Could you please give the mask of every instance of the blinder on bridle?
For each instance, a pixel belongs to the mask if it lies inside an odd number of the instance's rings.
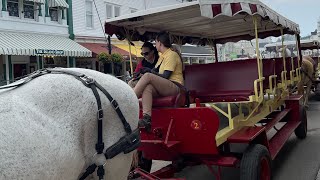
[[[40,76],[47,74],[65,74],[73,76],[80,81],[87,87],[91,89],[96,99],[98,107],[97,115],[98,125],[98,139],[95,148],[98,154],[104,154],[106,159],[110,159],[114,157],[122,152],[125,154],[129,153],[138,148],[140,144],[140,136],[138,128],[132,131],[131,127],[123,115],[120,109],[117,101],[98,83],[93,79],[81,73],[61,68],[51,68],[49,69],[45,69],[39,70],[31,74],[22,81],[22,80],[15,83],[0,87],[0,89],[5,89],[17,87],[21,86],[34,79]],[[97,88],[107,97],[111,104],[113,108],[116,112],[122,123],[124,127],[126,134],[122,137],[114,144],[106,149],[107,150],[103,153],[104,148],[102,126],[103,115],[103,110],[101,105],[101,101]],[[84,180],[98,168],[97,171],[97,175],[99,179],[103,179],[105,171],[102,164],[97,166],[94,162],[86,170],[81,176],[78,180]]]

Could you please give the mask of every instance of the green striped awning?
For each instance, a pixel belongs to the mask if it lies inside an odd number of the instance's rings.
[[[18,33],[0,32],[0,55],[16,55],[39,56],[44,56],[48,55],[59,56],[82,57],[92,57],[92,52],[74,41],[66,37],[58,36],[46,35],[32,34],[22,33]]]
[[[65,0],[49,0],[49,7],[58,7],[69,8],[69,6]]]

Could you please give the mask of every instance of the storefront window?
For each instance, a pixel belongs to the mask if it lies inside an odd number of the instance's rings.
[[[58,8],[56,7],[51,7],[50,9],[49,7],[49,12],[51,19],[51,21],[58,21]]]
[[[27,64],[13,64],[13,69],[14,79],[17,80],[22,78],[26,76],[27,74]]]
[[[9,13],[9,16],[19,17],[19,0],[8,0],[7,5],[7,9]]]
[[[67,57],[61,57],[45,56],[44,59],[44,68],[62,67],[66,68],[67,66]]]
[[[93,65],[92,65],[94,60],[89,58],[88,59],[84,58],[80,58],[82,59],[76,60],[76,67],[88,69],[93,69]]]
[[[23,6],[24,18],[34,19],[35,10],[34,12],[35,7],[34,9],[35,5],[34,2],[30,1],[28,1],[24,0],[23,2]]]

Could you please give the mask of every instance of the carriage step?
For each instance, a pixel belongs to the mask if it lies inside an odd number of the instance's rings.
[[[269,148],[270,154],[272,159],[274,159],[287,140],[298,126],[299,126],[300,122],[301,121],[289,121],[273,136],[269,142]]]
[[[165,145],[166,147],[170,148],[179,144],[180,144],[180,141],[171,141],[155,140],[141,140],[141,144],[149,144],[154,145],[158,144]]]
[[[133,172],[134,174],[138,174],[142,176],[141,177],[140,179],[157,180],[187,180],[184,178],[170,178],[170,176],[173,176],[175,172],[174,168],[171,167],[171,165],[168,166],[163,168],[159,170],[158,171],[151,174],[139,168],[135,169]],[[161,176],[162,174],[162,178],[160,178],[159,175]],[[168,178],[163,178],[163,176],[166,177]],[[157,174],[158,176],[156,176]]]
[[[286,109],[282,111],[276,115],[273,119],[268,122],[267,123],[265,127],[267,133],[271,128],[272,128],[280,121],[289,113],[291,109]]]
[[[162,168],[161,169],[157,171],[152,173],[152,178],[149,180],[187,180],[184,178],[171,178],[175,176],[173,175],[179,171],[171,164],[167,166]]]
[[[203,163],[207,165],[211,165],[227,167],[235,167],[235,166],[239,161],[240,160],[236,157],[230,156],[220,156],[222,157],[218,157],[211,159],[203,160]]]
[[[245,127],[235,133],[231,136],[229,137],[227,141],[230,143],[248,143],[255,139],[256,137],[264,131],[265,131],[265,127]]]

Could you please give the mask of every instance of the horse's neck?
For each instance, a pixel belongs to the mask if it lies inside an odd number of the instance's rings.
[[[81,82],[79,82],[72,77],[69,77],[65,75],[44,75],[18,88],[10,90],[2,94],[2,96],[5,96],[7,100],[12,103],[14,107],[20,106],[26,109],[27,113],[37,113],[43,117],[49,120],[54,120],[58,122],[74,121],[76,120],[81,122],[83,116],[84,120],[89,120],[90,116],[95,117],[94,113],[89,111],[92,110],[94,105],[94,98],[90,97],[90,89],[83,86]]]

